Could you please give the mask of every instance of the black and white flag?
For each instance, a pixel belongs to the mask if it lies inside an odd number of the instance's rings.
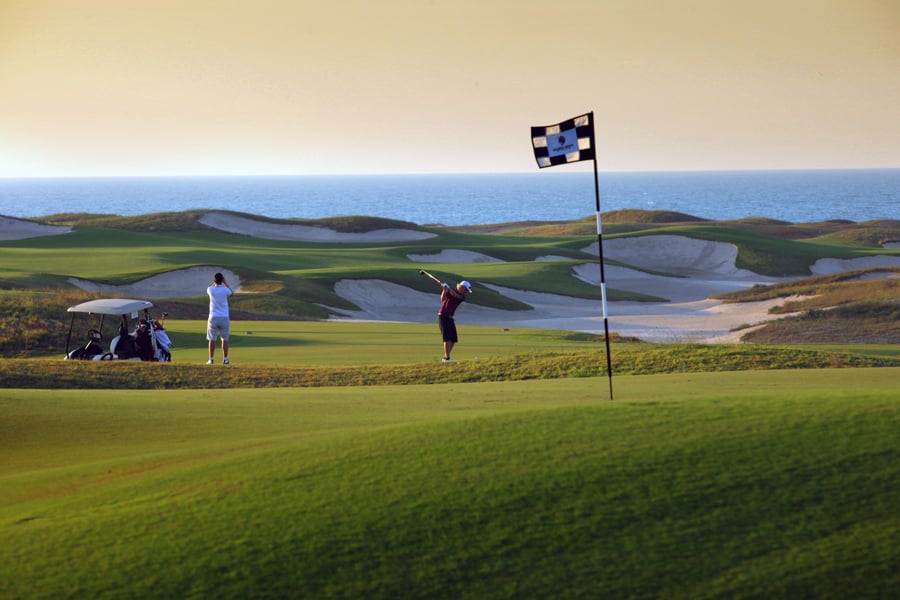
[[[531,131],[532,143],[537,164],[541,168],[587,160],[593,160],[595,156],[595,149],[593,127],[591,122],[592,112],[553,125],[532,127]]]

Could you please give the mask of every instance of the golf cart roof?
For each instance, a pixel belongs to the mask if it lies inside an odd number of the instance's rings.
[[[133,313],[153,307],[152,303],[146,300],[128,299],[99,299],[82,303],[68,308],[67,312],[87,313],[109,315],[123,315]]]

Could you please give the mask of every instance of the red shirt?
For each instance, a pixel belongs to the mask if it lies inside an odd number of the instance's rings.
[[[461,294],[459,298],[456,297],[448,291],[442,294],[441,306],[439,310],[439,314],[449,317],[453,317],[456,309],[465,299]]]

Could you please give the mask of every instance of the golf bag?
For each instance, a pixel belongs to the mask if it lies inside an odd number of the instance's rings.
[[[155,352],[150,325],[146,320],[141,319],[134,333],[134,345],[136,356],[143,361],[151,361],[155,359]]]
[[[123,322],[119,329],[119,336],[115,338],[111,347],[111,351],[117,359],[127,359],[136,358],[138,355],[134,337],[130,335],[127,328],[127,324]]]
[[[172,343],[167,333],[164,328],[159,322],[154,320],[153,323],[153,332],[157,342],[158,360],[162,362],[171,362],[171,351]]]

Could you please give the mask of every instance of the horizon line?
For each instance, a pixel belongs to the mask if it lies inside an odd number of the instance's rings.
[[[542,173],[538,168],[532,171],[491,171],[427,172],[370,172],[348,173],[248,173],[239,174],[217,173],[179,174],[73,174],[38,175],[0,175],[0,180],[39,180],[62,179],[152,179],[231,178],[235,179],[246,178],[359,177],[401,177],[424,176],[458,176],[523,175]],[[700,169],[653,169],[643,170],[631,169],[621,170],[599,169],[598,173],[615,174],[695,173],[741,173],[766,172],[879,171],[900,170],[900,166],[893,167],[819,167],[797,168],[722,168]],[[590,169],[578,170],[569,170],[562,169],[549,172],[554,174],[573,173],[590,174],[594,171]]]

